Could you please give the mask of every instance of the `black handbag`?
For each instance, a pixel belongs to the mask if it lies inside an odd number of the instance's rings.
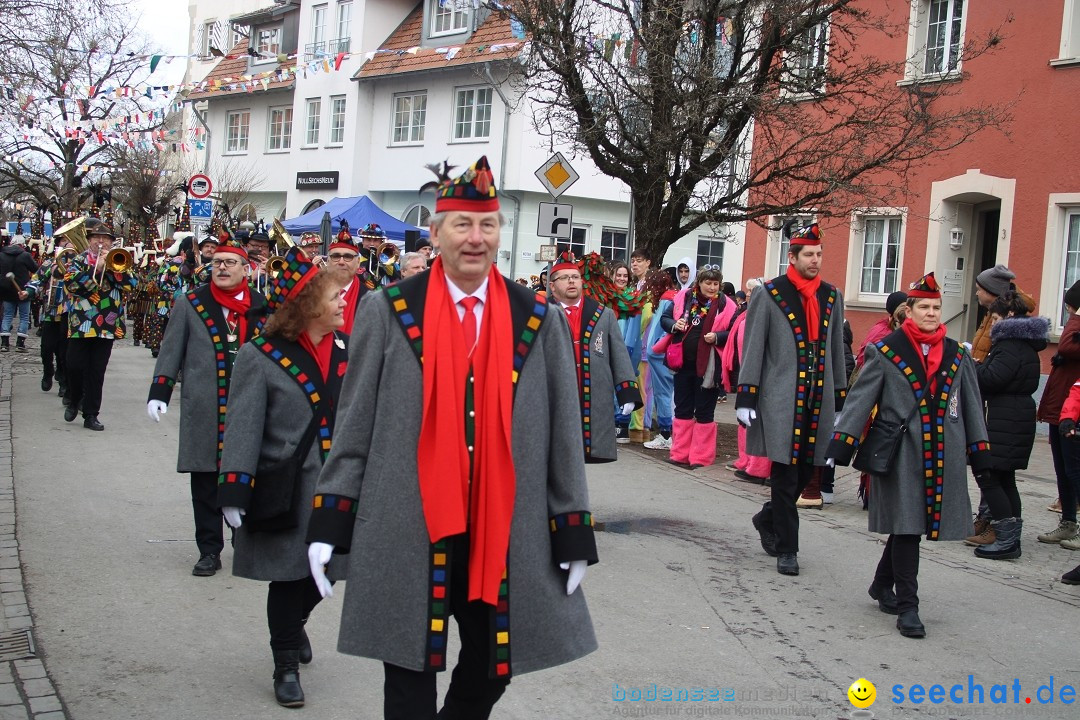
[[[278,463],[257,469],[251,501],[244,518],[250,532],[268,532],[292,529],[299,526],[302,501],[301,494],[302,489],[301,474],[303,463],[314,440],[319,422],[318,405],[315,413],[293,455]]]
[[[852,462],[852,466],[859,471],[876,476],[886,476],[895,466],[895,460],[907,429],[908,424],[922,402],[923,391],[916,400],[914,407],[903,422],[884,420],[880,415],[873,421]]]

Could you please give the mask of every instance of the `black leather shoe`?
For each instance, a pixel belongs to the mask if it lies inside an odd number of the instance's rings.
[[[301,632],[301,642],[299,650],[299,662],[302,664],[310,664],[313,659],[313,654],[311,645],[305,628],[302,627]],[[305,626],[307,621],[306,618],[302,622]]]
[[[899,613],[896,623],[897,628],[903,637],[916,638],[924,638],[926,634],[924,625],[922,623],[916,610],[908,610],[903,612]]]
[[[100,423],[96,415],[86,416],[84,420],[84,428],[86,428],[95,431],[102,431],[105,429],[104,425]]]
[[[880,587],[873,583],[868,589],[868,593],[871,598],[878,601],[879,609],[884,613],[894,615],[898,615],[898,610],[897,599],[893,590],[891,587]]]
[[[65,408],[64,415],[64,419],[66,422],[70,422],[74,421],[78,414],[78,411],[74,404],[68,404]]]
[[[778,553],[776,550],[777,537],[775,533],[766,526],[760,513],[753,515],[752,522],[754,527],[759,534],[761,545],[763,549],[769,556],[776,557]]]
[[[296,708],[304,705],[305,699],[303,691],[299,681],[298,656],[298,650],[274,651],[275,670],[273,677],[275,698],[278,704],[284,707]]]
[[[201,556],[199,561],[195,564],[192,571],[192,575],[204,577],[212,576],[223,567],[219,555],[209,554]]]
[[[53,380],[51,375],[45,375],[41,381],[41,388],[44,393],[50,391],[53,385]]]
[[[59,382],[58,387],[58,395],[63,399],[66,394],[66,383],[62,382]],[[66,401],[63,403],[66,405]]]
[[[799,575],[799,567],[796,553],[780,553],[777,558],[777,571],[781,574],[795,576]]]

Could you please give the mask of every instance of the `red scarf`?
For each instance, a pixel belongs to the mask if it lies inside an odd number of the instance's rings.
[[[820,307],[816,296],[821,282],[819,275],[811,279],[803,278],[793,266],[789,265],[786,275],[801,296],[807,328],[807,339],[811,342],[819,341],[820,321]]]
[[[420,495],[431,542],[469,531],[469,601],[478,599],[496,606],[500,583],[505,572],[515,494],[516,478],[511,440],[514,365],[513,356],[514,342],[508,294],[502,277],[493,266],[489,274],[487,296],[475,351],[472,356],[473,395],[476,417],[472,479],[465,437],[465,389],[471,366],[460,319],[449,291],[441,258],[436,258],[430,272],[423,317],[423,407],[417,455]]]
[[[306,330],[301,332],[298,338],[299,343],[317,363],[322,378],[324,382],[328,379],[334,336],[333,331],[324,335],[317,345],[314,344],[309,334]]]
[[[340,330],[343,333],[347,335],[351,334],[358,300],[361,281],[358,277],[354,276],[349,289],[345,292],[344,297],[347,305],[344,311],[344,323]]]
[[[928,382],[928,388],[926,392],[930,395],[936,394],[936,376],[941,364],[943,356],[943,340],[946,334],[946,327],[943,323],[935,330],[931,332],[925,332],[918,327],[909,316],[900,326],[922,362]],[[921,345],[929,345],[929,351],[924,355]]]
[[[213,298],[222,307],[234,314],[237,330],[238,346],[243,344],[248,339],[248,326],[247,313],[251,306],[251,295],[249,286],[245,283],[239,284],[240,292],[223,290],[211,281],[210,286]],[[240,299],[235,298],[236,294],[240,294]]]

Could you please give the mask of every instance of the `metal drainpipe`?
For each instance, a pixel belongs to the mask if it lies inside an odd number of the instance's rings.
[[[490,63],[484,63],[484,76],[499,96],[504,105],[504,116],[503,133],[500,164],[500,174],[499,189],[504,188],[506,171],[506,158],[509,134],[510,104],[500,87],[492,75],[490,68]],[[513,194],[503,191],[503,195],[511,199],[515,205],[512,236],[509,276],[511,280],[515,280],[515,269],[516,265],[518,232],[521,209],[521,201]]]

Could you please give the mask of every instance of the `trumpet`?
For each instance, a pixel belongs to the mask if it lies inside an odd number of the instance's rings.
[[[278,275],[286,269],[288,265],[287,259],[283,256],[273,256],[266,261],[266,270],[269,275],[274,276]]]
[[[100,279],[96,279],[97,283],[104,280],[106,272],[121,273],[129,271],[134,267],[134,259],[132,253],[124,247],[117,247],[109,250],[105,255]]]

